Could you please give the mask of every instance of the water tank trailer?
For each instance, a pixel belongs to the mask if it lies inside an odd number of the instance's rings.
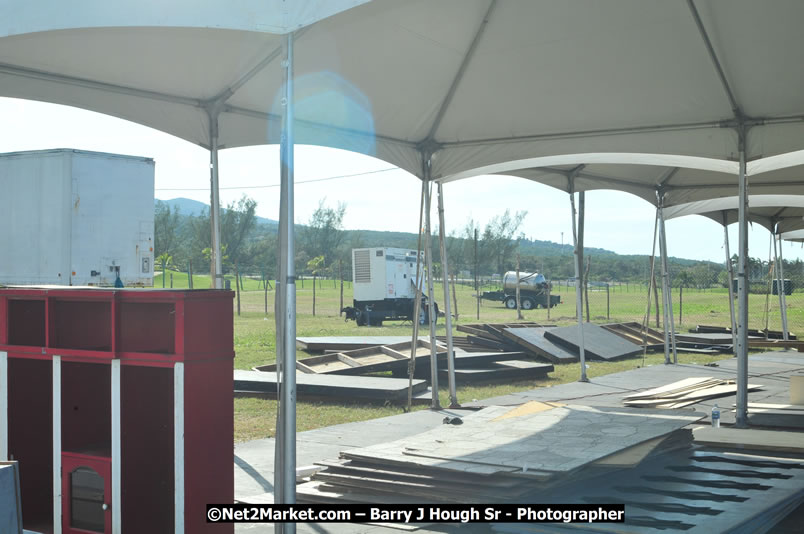
[[[520,308],[527,310],[540,307],[544,308],[548,307],[548,288],[552,287],[541,273],[535,273],[519,272]],[[480,295],[481,299],[503,302],[506,308],[516,309],[517,272],[509,271],[503,276],[503,291],[490,291],[484,292]],[[549,304],[551,308],[561,302],[560,295],[550,295]]]

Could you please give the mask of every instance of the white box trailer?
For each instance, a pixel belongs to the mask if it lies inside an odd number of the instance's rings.
[[[0,154],[0,280],[0,284],[13,285],[36,284],[113,286],[118,275],[125,286],[153,286],[154,206],[154,161],[148,158],[66,149],[54,149]]]
[[[384,319],[412,319],[414,314],[414,305],[417,292],[416,283],[417,251],[408,249],[383,247],[373,248],[352,249],[353,286],[353,307],[344,308],[347,319],[354,319],[360,325],[381,325]],[[419,320],[423,323],[427,323],[427,297],[423,294]]]

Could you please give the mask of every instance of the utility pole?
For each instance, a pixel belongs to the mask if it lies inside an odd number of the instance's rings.
[[[481,319],[480,318],[480,300],[478,278],[478,231],[475,227],[474,234],[474,260],[475,266],[474,270],[475,280],[476,308],[477,306],[477,320]]]

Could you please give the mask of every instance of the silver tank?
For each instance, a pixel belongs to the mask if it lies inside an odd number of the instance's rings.
[[[546,283],[544,275],[537,273],[520,272],[520,289],[535,291],[541,290]],[[517,273],[514,271],[505,272],[503,279],[503,287],[504,291],[516,291],[516,285]]]

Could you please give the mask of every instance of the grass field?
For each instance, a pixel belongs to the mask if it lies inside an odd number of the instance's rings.
[[[340,302],[339,282],[320,280],[315,289],[316,315],[313,315],[313,291],[311,279],[297,282],[297,336],[412,335],[411,323],[387,322],[381,327],[357,327],[353,321],[346,322],[339,316]],[[244,279],[245,290],[241,292],[241,314],[234,320],[235,368],[244,369],[275,361],[274,290],[265,293],[258,280]],[[297,427],[300,431],[347,422],[364,420],[401,413],[402,407],[368,403],[299,401],[297,405]],[[605,288],[589,292],[591,322],[642,321],[648,303],[644,288],[618,286],[609,290],[608,303]],[[678,324],[678,289],[673,292],[676,329],[684,330],[697,324],[729,325],[728,290],[685,291],[683,293],[683,322]],[[277,401],[259,398],[236,398],[235,403],[235,440],[240,441],[274,436]],[[558,366],[547,379],[510,382],[458,388],[458,401],[465,402],[540,387],[547,387],[577,380],[581,374],[578,363]],[[650,365],[661,365],[665,356],[661,354],[615,362],[591,362],[587,371],[589,378]],[[550,322],[565,326],[575,322],[575,288],[557,287],[553,293],[561,295],[563,303],[550,310]],[[469,324],[477,321],[477,304],[472,287],[458,285],[458,318],[453,324]],[[516,311],[505,309],[501,303],[482,301],[479,322],[516,322]],[[765,296],[751,295],[749,302],[751,328],[764,328]],[[795,294],[787,302],[791,330],[795,332],[804,321],[804,311],[799,305],[800,294]],[[701,364],[732,357],[728,354],[713,356],[679,353],[679,362]],[[525,321],[547,322],[547,309],[523,311]],[[778,300],[771,298],[770,327],[779,329]],[[187,276],[181,273],[173,273],[174,288],[187,287]],[[194,288],[209,288],[209,276],[193,276]],[[446,384],[442,382],[440,392],[441,405],[449,405]],[[344,286],[344,304],[349,305],[352,299],[350,282]],[[443,288],[436,283],[436,299],[443,310]],[[438,323],[437,334],[446,333],[443,318]],[[161,274],[155,278],[154,287],[161,288]],[[298,350],[297,357],[302,358],[307,354]],[[655,326],[653,315],[650,323]]]

